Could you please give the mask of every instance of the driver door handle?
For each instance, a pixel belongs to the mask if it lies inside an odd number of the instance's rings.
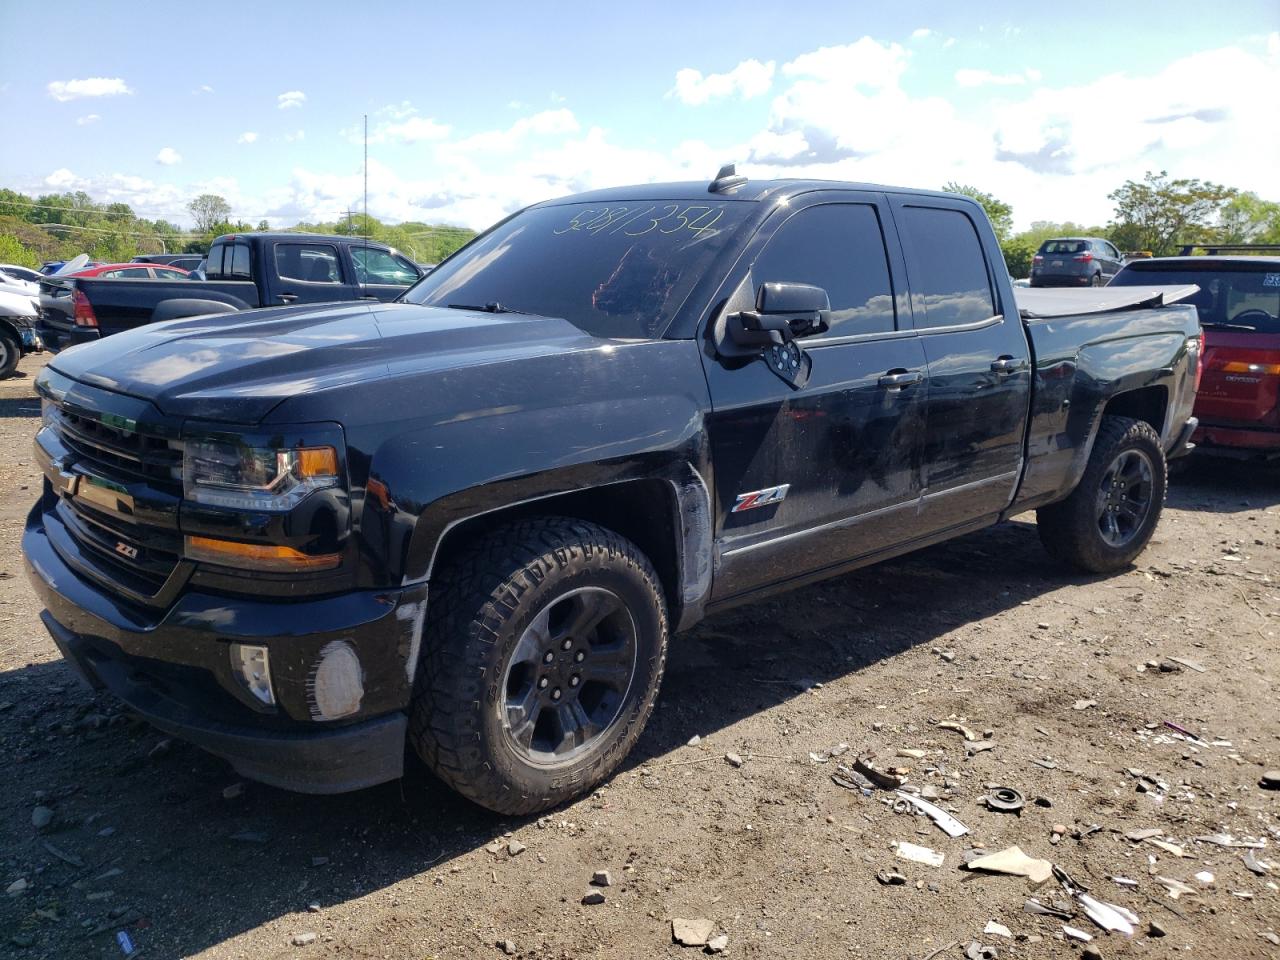
[[[290,293],[278,294],[277,299],[284,303],[292,303],[297,300],[297,295]]]
[[[1025,361],[1011,356],[1004,356],[992,361],[990,369],[994,372],[1005,374],[1010,374],[1021,371],[1025,366]]]
[[[880,386],[892,389],[898,389],[921,382],[924,378],[923,372],[916,370],[897,369],[889,372],[879,378],[878,382]]]

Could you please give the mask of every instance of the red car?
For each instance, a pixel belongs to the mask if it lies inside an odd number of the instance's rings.
[[[1246,256],[1197,256],[1138,260],[1126,265],[1111,282],[1111,286],[1196,283],[1201,289],[1189,302],[1196,304],[1205,336],[1201,358],[1202,374],[1194,410],[1200,424],[1193,437],[1197,451],[1239,457],[1280,458],[1280,257]]]
[[[186,279],[190,276],[189,271],[179,268],[166,265],[133,263],[119,263],[115,264],[101,264],[70,275],[76,277],[115,278],[132,279],[164,279],[169,280]]]

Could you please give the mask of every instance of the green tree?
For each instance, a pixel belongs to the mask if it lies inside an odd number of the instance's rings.
[[[38,268],[42,261],[34,252],[19,241],[15,236],[5,233],[0,233],[0,263],[6,263],[33,268]]]
[[[1244,192],[1236,195],[1226,202],[1220,211],[1217,240],[1224,243],[1280,243],[1280,203],[1262,200],[1254,192]]]
[[[196,232],[201,233],[209,233],[216,226],[229,220],[231,213],[231,208],[228,202],[220,196],[211,194],[202,194],[188,203],[187,208],[194,220]]]
[[[1157,257],[1175,254],[1180,244],[1211,240],[1222,209],[1238,193],[1234,189],[1198,179],[1169,179],[1166,171],[1155,173],[1148,171],[1142,182],[1128,181],[1107,197],[1116,203],[1111,231],[1113,241],[1123,248],[1149,250]]]
[[[949,182],[942,188],[946,191],[966,196],[978,202],[983,208],[992,224],[998,240],[1003,244],[1012,233],[1012,206],[970,185]]]

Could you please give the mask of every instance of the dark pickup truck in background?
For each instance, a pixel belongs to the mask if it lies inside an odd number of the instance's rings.
[[[393,301],[426,272],[392,248],[356,237],[310,234],[264,232],[221,236],[210,246],[205,280],[137,280],[51,277],[41,280],[41,335],[48,349],[56,351],[157,321],[291,303],[325,303],[365,299]]]
[[[407,741],[438,776],[475,802],[511,814],[548,809],[607,778],[637,740],[657,698],[669,636],[713,612],[961,535],[1035,508],[1045,547],[1072,566],[1097,573],[1122,569],[1145,547],[1162,513],[1167,457],[1183,451],[1189,434],[1201,335],[1194,308],[1163,303],[1195,287],[1028,293],[1019,309],[991,225],[974,201],[954,195],[814,181],[749,182],[726,169],[713,183],[654,184],[562,198],[515,213],[448,259],[397,302],[284,307],[147,326],[56,357],[36,381],[44,410],[35,450],[47,478],[23,534],[26,564],[57,646],[89,683],[110,690],[157,726],[227,758],[243,775],[303,792],[347,791],[401,776]]]

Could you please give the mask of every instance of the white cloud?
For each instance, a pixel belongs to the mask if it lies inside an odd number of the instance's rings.
[[[297,90],[283,92],[277,96],[278,109],[282,110],[286,109],[299,107],[305,102],[307,98],[304,92]]]
[[[292,143],[302,141],[305,137],[305,130],[299,129],[291,133],[286,132],[283,136],[284,142]]]
[[[954,80],[959,86],[969,88],[987,85],[1000,86],[1012,86],[1023,85],[1029,82],[1038,82],[1042,76],[1038,70],[1029,69],[1021,73],[998,74],[984,69],[972,69],[966,68],[955,71]]]
[[[101,119],[100,115],[91,113],[86,115],[81,116],[76,119],[76,124],[79,126],[86,126],[100,121]]]
[[[923,39],[932,35],[933,31],[928,28],[917,28],[910,35],[911,39]]]
[[[410,117],[402,122],[390,124],[384,129],[386,138],[396,140],[404,144],[412,144],[427,140],[441,140],[447,138],[450,132],[450,127],[428,118],[418,117]]]
[[[47,86],[48,94],[57,101],[62,102],[84,98],[133,94],[133,90],[120,78],[97,78],[92,78],[50,82]]]
[[[943,48],[946,49],[954,46],[957,41],[955,37],[948,37],[943,44]]]
[[[214,88],[207,84],[203,84],[193,91],[191,92],[195,95],[208,94],[214,93]]]
[[[77,183],[78,179],[74,173],[66,168],[59,168],[44,178],[44,183],[49,186],[57,188],[67,188]]]
[[[741,62],[727,73],[703,75],[698,69],[684,67],[675,74],[675,85],[666,95],[673,96],[690,106],[700,106],[712,100],[738,95],[744,100],[756,97],[768,92],[772,84],[776,66],[774,60],[763,63],[755,59],[749,59]]]
[[[247,131],[240,134],[236,139],[237,144],[251,144],[257,141],[259,135],[257,132]]]
[[[167,166],[175,165],[181,162],[182,157],[174,148],[166,146],[159,151],[155,158],[156,163]]]

